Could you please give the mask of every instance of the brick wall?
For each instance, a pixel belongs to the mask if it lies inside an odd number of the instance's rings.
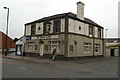
[[[4,50],[7,48],[5,47],[9,48],[15,48],[15,45],[13,41],[10,37],[7,36],[6,38],[6,35],[4,33],[0,32],[0,47],[3,51],[2,53],[4,53]],[[7,46],[6,47],[6,42],[7,42]],[[8,41],[6,41],[6,40],[7,40]]]

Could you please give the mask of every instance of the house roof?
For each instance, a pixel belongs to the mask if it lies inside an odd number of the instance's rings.
[[[87,18],[84,18],[84,20],[82,20],[78,18],[77,19],[77,15],[73,13],[69,12],[67,13],[59,14],[47,17],[44,17],[42,18],[29,23],[24,24],[27,25],[28,25],[33,23],[46,21],[49,20],[47,21],[58,18],[63,18],[67,16],[68,17],[79,21],[93,25],[97,27],[99,27],[104,28],[93,21]]]

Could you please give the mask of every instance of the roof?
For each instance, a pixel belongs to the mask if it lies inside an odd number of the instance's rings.
[[[105,41],[108,43],[120,43],[120,38],[105,38]]]
[[[29,23],[24,24],[27,25],[38,22],[41,22],[54,19],[59,18],[63,18],[67,16],[68,17],[79,21],[93,25],[97,27],[99,27],[104,28],[93,21],[87,18],[84,18],[84,20],[82,20],[78,18],[77,19],[77,15],[73,13],[69,12],[67,13],[59,14],[47,17],[44,17],[42,18]]]

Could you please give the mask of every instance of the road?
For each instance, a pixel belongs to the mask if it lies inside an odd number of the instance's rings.
[[[86,63],[73,65],[62,65],[50,64],[46,64],[40,63],[42,64],[33,63],[22,61],[15,60],[9,59],[7,59],[3,58],[2,65],[3,63],[2,70],[3,70],[2,75],[3,78],[117,78],[118,76],[118,60],[119,59],[115,58],[108,60],[101,61],[95,62]]]

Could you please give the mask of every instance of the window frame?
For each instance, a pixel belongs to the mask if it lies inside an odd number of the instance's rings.
[[[69,52],[72,54],[74,51],[74,45],[69,45]]]
[[[54,26],[53,31],[55,33],[60,33],[61,31],[61,19],[55,19],[53,22],[53,28]]]
[[[91,43],[86,43],[85,41],[84,46],[84,53],[90,53],[91,51]]]
[[[96,42],[94,49],[95,47],[94,52],[96,53],[100,53],[101,49],[100,44],[97,44]],[[96,50],[97,48],[97,52]]]

